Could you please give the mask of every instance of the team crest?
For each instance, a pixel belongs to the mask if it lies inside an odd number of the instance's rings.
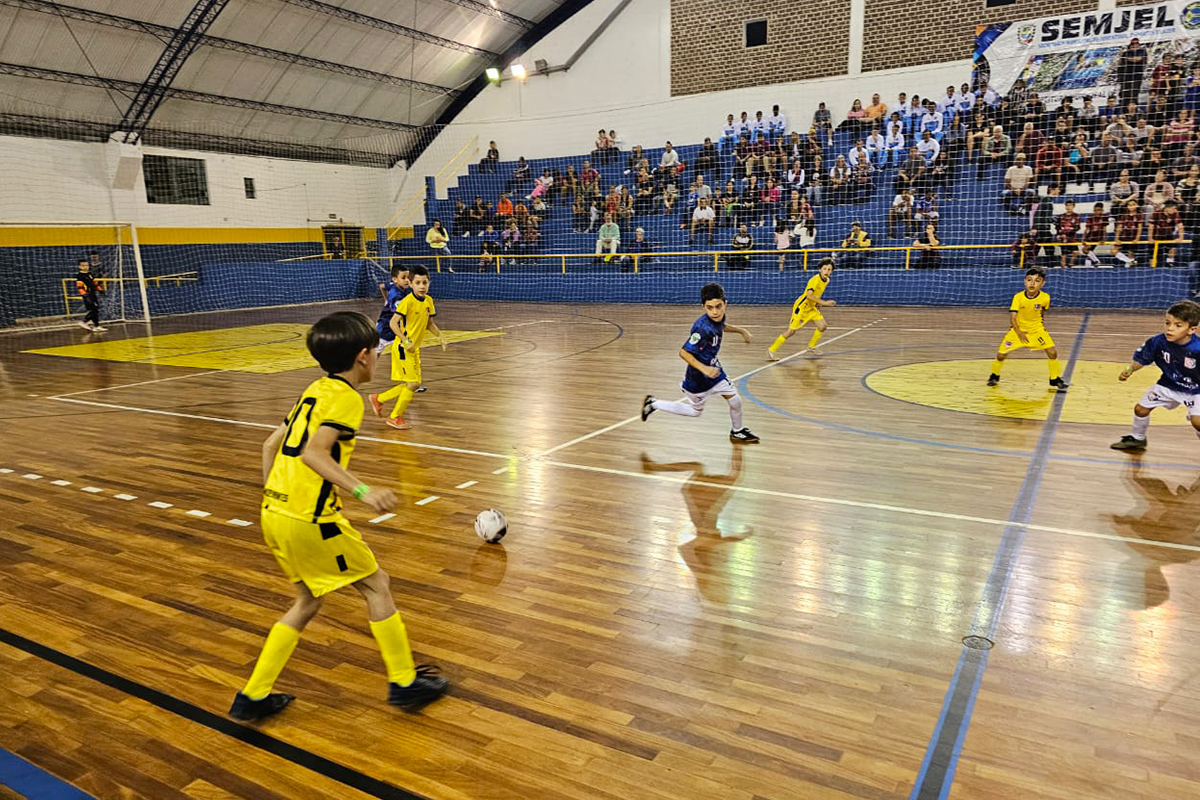
[[[1179,18],[1182,25],[1189,30],[1195,30],[1200,27],[1200,0],[1188,4],[1181,13]]]
[[[1018,28],[1017,37],[1019,44],[1024,45],[1029,45],[1034,41],[1036,30],[1035,26],[1029,25],[1025,25]],[[1200,0],[1192,5],[1200,7]]]
[[[689,339],[690,344],[695,344],[700,341],[701,337],[699,333],[692,333]]]
[[[1196,359],[1191,357],[1185,357],[1184,362],[1184,369],[1195,369],[1197,364]]]

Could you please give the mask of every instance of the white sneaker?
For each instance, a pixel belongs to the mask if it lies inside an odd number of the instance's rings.
[[[85,321],[79,321],[77,324],[81,327],[87,330],[92,330],[93,328],[92,323]]]
[[[94,332],[105,332],[108,330],[101,326],[95,325],[90,328]]]
[[[766,351],[767,355],[767,359],[770,361],[778,361],[779,359],[778,355],[774,352],[769,349]]]

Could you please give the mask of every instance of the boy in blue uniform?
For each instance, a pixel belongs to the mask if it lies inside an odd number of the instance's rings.
[[[380,337],[380,341],[377,352],[382,352],[391,345],[395,338],[395,334],[389,325],[397,305],[410,290],[409,268],[402,265],[393,265],[390,270],[390,276],[391,280],[389,284],[380,284],[379,289],[385,300],[385,307],[381,310],[377,320],[376,327]]]
[[[1143,451],[1146,447],[1150,413],[1154,408],[1163,407],[1170,409],[1183,405],[1193,428],[1200,437],[1200,338],[1196,334],[1200,321],[1200,304],[1187,300],[1174,303],[1165,314],[1164,333],[1149,338],[1134,354],[1131,362],[1117,378],[1124,382],[1136,371],[1152,363],[1159,367],[1162,373],[1157,383],[1148,390],[1134,408],[1132,432],[1111,445],[1112,449],[1126,451]]]
[[[690,335],[678,354],[688,364],[682,387],[687,399],[680,401],[664,401],[647,394],[642,404],[641,417],[643,422],[656,410],[687,416],[699,416],[703,411],[707,398],[712,395],[721,395],[729,403],[731,422],[730,440],[736,443],[756,443],[760,438],[742,424],[743,403],[736,389],[728,379],[718,359],[719,350],[724,332],[739,333],[748,344],[753,337],[746,329],[727,323],[725,293],[721,284],[711,283],[702,287],[701,298],[705,312],[693,325]]]

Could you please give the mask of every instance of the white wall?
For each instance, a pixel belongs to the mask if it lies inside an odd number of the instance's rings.
[[[206,163],[210,202],[207,206],[148,204],[141,172],[133,190],[111,189],[118,154],[116,145],[18,137],[0,136],[0,221],[128,221],[146,227],[210,227],[299,228],[321,225],[333,213],[348,223],[372,227],[382,227],[391,216],[406,173],[402,166],[389,170],[207,152],[144,148],[143,153],[203,159]],[[258,199],[245,198],[243,177],[254,177]]]
[[[806,132],[818,102],[824,101],[836,120],[843,117],[856,96],[868,104],[873,91],[892,103],[899,91],[940,97],[948,84],[958,85],[970,78],[971,59],[923,67],[870,72],[851,77],[830,78],[675,98],[670,97],[670,3],[665,0],[634,0],[569,71],[544,76],[530,75],[524,84],[511,79],[485,89],[412,165],[413,178],[403,194],[424,190],[417,176],[434,175],[474,136],[485,151],[489,139],[496,139],[502,158],[563,156],[590,152],[597,128],[616,128],[625,151],[635,144],[660,147],[667,138],[678,143],[695,143],[718,135],[727,113],[762,110],[769,115],[771,105],[778,103],[794,129]],[[535,59],[544,59],[551,65],[563,64],[620,0],[596,0],[530,49],[520,60],[531,72]],[[417,215],[401,220],[405,225],[424,221]]]

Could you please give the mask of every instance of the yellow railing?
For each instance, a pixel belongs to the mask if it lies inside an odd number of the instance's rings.
[[[177,287],[185,283],[195,282],[199,280],[199,272],[191,271],[145,278],[147,288],[158,288],[165,284],[172,284]],[[76,278],[61,278],[65,314],[69,316],[74,313],[71,308],[71,301],[82,301],[81,297],[73,292]],[[96,283],[102,285],[107,290],[109,284],[124,282],[137,283],[137,277],[128,277],[124,278],[101,278],[95,279]]]
[[[458,172],[463,161],[478,153],[478,137],[474,136],[437,172],[433,176],[435,188],[439,180],[446,176]],[[411,226],[399,226],[393,227],[393,223],[410,212],[417,203],[424,204],[426,191],[423,180],[420,192],[416,194],[389,219],[384,226],[388,231],[387,237],[389,241],[397,238],[397,233],[405,227],[411,228]]]
[[[656,251],[645,253],[568,253],[469,255],[438,255],[432,251],[428,255],[412,256],[390,256],[378,260],[392,262],[434,262],[436,272],[441,273],[445,261],[447,271],[454,272],[454,264],[472,262],[478,266],[487,265],[488,270],[500,275],[503,262],[513,260],[528,264],[532,261],[554,263],[561,274],[568,274],[568,261],[603,259],[607,262],[620,261],[626,257],[631,261],[633,274],[639,272],[642,259],[673,257],[704,258],[707,264],[710,260],[713,273],[720,272],[722,258],[745,256],[780,256],[778,269],[782,273],[797,255],[801,257],[801,270],[808,270],[825,255],[844,253],[864,254],[886,252],[904,252],[903,269],[912,269],[914,250],[919,254],[924,248],[909,245],[860,248],[813,248],[778,250],[672,251]],[[979,245],[942,245],[931,249],[939,253],[970,250],[1011,250],[1011,244],[983,244]],[[1151,264],[1157,266],[1160,247],[1178,244],[1189,244],[1191,240],[1144,240],[1121,244],[1129,246],[1153,246]],[[1079,244],[1049,242],[1042,247],[1068,247]],[[1023,268],[1026,262],[1023,251],[1016,266]],[[1111,246],[1114,242],[1097,243]]]

